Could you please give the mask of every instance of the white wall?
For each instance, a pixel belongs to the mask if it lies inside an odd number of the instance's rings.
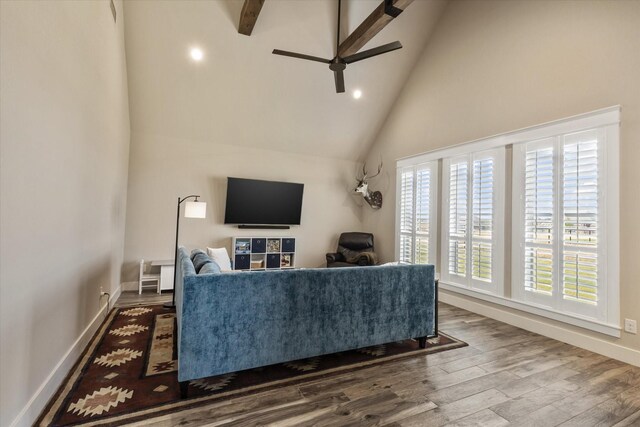
[[[226,246],[230,251],[231,236],[292,236],[297,238],[297,254],[296,265],[300,267],[316,267],[324,264],[326,251],[335,251],[339,234],[344,231],[358,231],[362,229],[360,199],[350,193],[355,185],[356,162],[215,143],[208,141],[198,141],[155,136],[132,132],[125,252],[124,282],[137,280],[139,259],[173,259],[177,198],[193,194],[202,196],[201,201],[207,201],[207,219],[181,218],[180,243],[190,248]],[[301,224],[289,230],[239,230],[236,226],[223,225],[227,176],[305,183]]]
[[[31,425],[55,384],[44,382],[98,312],[100,287],[112,294],[118,289],[123,249],[129,134],[127,86],[123,31],[122,6],[118,1],[119,20],[114,24],[108,1],[1,1],[0,6],[0,89],[2,93],[0,107],[0,170],[1,184],[0,225],[2,237],[0,241],[0,314],[1,332],[0,355],[0,425],[9,426],[15,419],[22,425]],[[33,406],[25,407],[33,396]],[[43,386],[44,394],[35,394]]]
[[[139,260],[173,259],[176,198],[199,193],[208,204],[208,217],[203,220],[182,218],[180,243],[188,247],[230,246],[232,236],[297,236],[297,267],[324,266],[326,252],[335,250],[340,232],[362,230],[362,200],[351,194],[358,168],[355,161],[375,133],[443,8],[444,1],[420,2],[384,29],[370,47],[400,38],[406,47],[397,52],[359,63],[348,72],[349,88],[361,87],[365,94],[359,101],[346,94],[336,95],[331,74],[324,66],[272,55],[273,47],[329,55],[332,51],[336,5],[334,0],[299,2],[269,0],[263,8],[251,38],[237,33],[241,1],[126,2],[126,44],[131,114],[131,153],[123,282],[137,281]],[[289,230],[243,230],[223,224],[227,176],[305,183],[302,224]],[[373,0],[348,2],[343,15],[352,30],[379,3]],[[189,47],[198,45],[206,53],[203,62],[195,63],[189,58]]]
[[[621,316],[640,320],[640,263],[638,257],[640,202],[638,187],[640,180],[640,58],[640,1],[524,1],[454,0],[447,6],[429,42],[370,151],[369,160],[374,163],[381,154],[388,166],[394,165],[395,159],[615,105],[622,104],[621,149]],[[376,230],[383,258],[389,260],[394,258],[394,208],[395,192],[395,176],[391,166],[379,183],[388,200],[382,210],[365,214],[365,228]],[[618,340],[543,319],[524,315],[545,324],[632,349],[640,350],[640,335],[625,334]],[[485,307],[493,307],[487,303],[474,301]]]

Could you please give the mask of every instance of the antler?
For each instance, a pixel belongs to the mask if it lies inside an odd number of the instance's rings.
[[[368,178],[373,178],[379,175],[381,171],[383,166],[383,162],[381,161],[378,167],[378,170],[376,174]]]
[[[363,165],[362,172],[362,177],[360,177],[356,176],[356,181],[365,181],[367,177],[366,165],[366,161]]]
[[[367,174],[366,165],[366,161],[363,165],[362,172],[362,178],[360,178],[356,177],[356,180],[360,181],[364,181],[368,178],[373,178],[379,175],[382,169],[383,165],[382,159],[379,165],[377,173],[375,175],[368,177]]]

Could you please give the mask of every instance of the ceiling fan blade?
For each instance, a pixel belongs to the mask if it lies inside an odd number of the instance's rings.
[[[342,58],[345,63],[349,64],[382,54],[402,48],[400,41],[396,41],[391,43],[383,45],[367,50]]]
[[[335,84],[336,88],[336,93],[344,93],[345,91],[344,78],[343,70],[336,70],[338,71],[334,71]]]
[[[302,54],[276,49],[274,49],[272,53],[278,55],[286,56],[301,59],[309,60],[323,63],[328,64],[332,61],[330,60],[318,57]]]

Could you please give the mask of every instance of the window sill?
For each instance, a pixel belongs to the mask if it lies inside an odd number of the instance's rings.
[[[568,324],[618,338],[621,336],[621,326],[610,324],[591,319],[559,312],[549,308],[507,298],[471,289],[454,284],[440,281],[439,288],[445,290],[472,297],[485,301],[515,309]]]

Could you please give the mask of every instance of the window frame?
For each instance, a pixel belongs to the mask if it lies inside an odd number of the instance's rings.
[[[410,263],[415,263],[416,239],[421,236],[427,236],[429,240],[429,252],[427,265],[428,263],[437,267],[436,259],[437,259],[438,218],[437,199],[439,184],[438,180],[439,168],[439,161],[429,161],[401,167],[397,167],[396,174],[396,223],[395,254],[396,260],[400,261],[400,256],[401,236],[406,236],[411,238],[411,259]],[[418,171],[428,169],[430,174],[429,195],[429,234],[421,233],[417,231],[417,195],[418,187],[417,183]],[[401,227],[402,191],[402,175],[406,172],[412,172],[413,181],[412,192],[412,226],[410,232],[403,231]]]
[[[566,316],[587,320],[617,328],[619,332],[608,334],[619,337],[620,321],[619,285],[619,177],[617,172],[619,163],[619,124],[613,123],[575,129],[541,139],[521,142],[513,145],[512,198],[512,245],[511,288],[512,298],[520,303],[529,304]],[[563,267],[562,257],[565,249],[563,238],[563,220],[564,212],[563,189],[564,147],[567,142],[565,138],[574,134],[590,130],[598,132],[598,246],[595,252],[598,257],[598,305],[592,306],[563,298],[563,284],[560,272]],[[553,296],[536,295],[524,290],[524,269],[522,261],[524,257],[524,179],[527,145],[542,145],[553,146],[554,206],[552,255],[554,272]]]
[[[621,337],[620,298],[620,215],[619,196],[620,186],[619,165],[620,123],[621,109],[619,105],[605,108],[493,136],[397,159],[397,168],[433,161],[498,147],[507,147],[518,143],[537,140],[599,127],[606,128],[607,138],[603,158],[603,173],[607,180],[602,185],[603,198],[602,203],[606,208],[601,219],[602,227],[606,227],[607,238],[602,243],[603,251],[606,255],[606,270],[607,306],[606,320],[599,320],[581,315],[568,314],[531,301],[524,302],[512,297],[511,293],[513,286],[512,273],[505,277],[506,287],[504,296],[483,292],[453,283],[449,283],[441,277],[439,288],[443,290],[540,316],[614,337]],[[510,249],[504,256],[507,268],[511,269],[515,258],[512,251],[518,243],[511,238],[513,223],[505,236],[505,250]],[[507,201],[511,207],[516,199],[513,195],[513,188],[507,188],[512,199]],[[398,247],[398,228],[396,224],[396,254]],[[510,218],[519,218],[512,210]],[[441,240],[439,245],[440,249],[445,236],[439,236]],[[507,167],[514,165],[508,162]],[[511,177],[509,185],[513,182]]]
[[[554,269],[556,266],[555,260],[557,255],[555,247],[558,236],[558,219],[556,213],[559,192],[558,181],[557,155],[557,145],[554,137],[550,137],[528,142],[514,144],[512,159],[512,228],[511,232],[512,244],[512,264],[511,268],[512,278],[511,294],[512,298],[524,303],[529,303],[555,309],[556,307],[550,304],[548,299],[544,295],[526,292],[524,284],[524,267],[521,261],[524,257],[526,245],[522,237],[525,231],[524,211],[525,199],[525,192],[521,190],[518,194],[518,189],[525,174],[525,167],[528,143],[534,149],[552,148],[553,152],[552,158],[554,164],[552,173],[553,179],[552,187],[553,195],[553,211],[554,215],[552,223],[553,228],[552,233],[552,244],[531,244],[531,247],[551,249]],[[556,277],[557,268],[552,273],[553,282],[552,291],[555,295],[558,291]]]
[[[475,291],[501,296],[505,295],[504,276],[504,237],[505,233],[504,222],[506,181],[505,182],[506,153],[505,146],[469,153],[443,159],[442,189],[441,260],[441,277],[443,282],[453,286],[465,287]],[[450,165],[466,161],[467,167],[467,197],[466,232],[463,238],[451,237],[455,240],[464,241],[466,245],[466,276],[464,277],[449,273],[449,255],[450,233],[449,227],[450,193]],[[490,240],[473,236],[473,223],[474,211],[473,204],[474,162],[484,160],[490,158],[494,159],[493,188],[492,186],[493,198],[492,236]],[[491,281],[480,280],[473,277],[473,244],[480,241],[490,242],[492,246]]]

